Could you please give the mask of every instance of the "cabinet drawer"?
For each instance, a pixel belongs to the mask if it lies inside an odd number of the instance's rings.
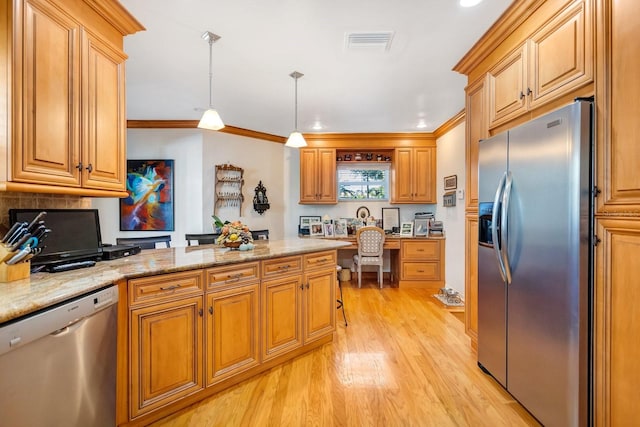
[[[202,270],[181,272],[129,280],[129,300],[131,305],[143,303],[149,301],[158,301],[174,299],[183,295],[195,294],[203,290],[203,281]]]
[[[440,262],[402,262],[402,280],[440,280]]]
[[[439,260],[440,254],[440,241],[434,240],[429,241],[425,240],[426,241],[406,241],[402,242],[402,259],[428,260]]]
[[[304,255],[304,264],[305,270],[332,266],[334,269],[337,263],[336,251],[325,251],[327,252],[322,252]]]
[[[265,278],[290,273],[297,273],[302,271],[302,258],[299,256],[294,256],[290,257],[285,257],[262,261],[262,277]]]
[[[223,286],[244,284],[259,279],[259,265],[258,261],[253,263],[245,263],[213,268],[206,270],[207,289],[209,289]]]

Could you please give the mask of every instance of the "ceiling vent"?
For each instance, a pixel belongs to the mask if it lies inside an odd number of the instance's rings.
[[[346,33],[345,41],[347,49],[361,49],[385,51],[389,50],[390,48],[394,33],[393,31],[382,31],[380,32],[356,32]]]

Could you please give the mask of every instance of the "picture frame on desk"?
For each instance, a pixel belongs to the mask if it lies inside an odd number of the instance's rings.
[[[306,230],[310,229],[310,224],[313,223],[317,222],[321,222],[321,216],[300,216],[299,219],[299,225],[301,230],[308,229]]]
[[[323,223],[324,238],[325,237],[334,237],[334,224],[330,223]]]
[[[400,208],[382,208],[382,227],[385,232],[393,232],[394,229],[399,229],[400,225]]]
[[[342,219],[338,219],[334,220],[334,229],[333,229],[335,238],[336,237],[344,237],[344,238],[348,237],[348,227],[347,220],[344,218],[340,218]]]
[[[324,236],[324,230],[323,223],[320,221],[314,221],[309,224],[309,229],[310,233],[308,234],[311,236]]]
[[[408,221],[410,222],[403,222],[401,223],[400,232],[400,236],[413,236],[413,229],[414,225],[412,221]]]
[[[429,231],[428,226],[429,219],[415,219],[414,222],[414,235],[418,237],[419,236],[428,236]]]

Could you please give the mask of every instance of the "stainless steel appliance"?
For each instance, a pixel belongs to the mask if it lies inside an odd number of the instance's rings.
[[[112,286],[0,326],[0,402],[1,424],[14,427],[25,426],[115,426],[116,339],[118,287]]]
[[[583,426],[589,424],[590,318],[592,246],[592,148],[591,102],[577,101],[572,104],[483,141],[479,144],[479,237],[478,260],[478,364],[504,387],[545,426]]]

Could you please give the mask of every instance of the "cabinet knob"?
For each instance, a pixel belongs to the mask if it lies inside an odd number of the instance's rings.
[[[82,162],[79,162],[75,167],[76,169],[81,170],[83,169],[83,165]]]
[[[529,88],[527,88],[527,95],[531,95],[532,93],[531,89]]]
[[[92,164],[89,164],[86,168],[86,170],[90,173],[92,172],[93,168],[92,169]]]
[[[203,316],[203,310],[201,307],[198,312],[201,317]]]
[[[303,290],[304,290],[304,284],[300,284],[300,289]]]
[[[308,282],[306,285],[307,290],[308,289],[309,289],[310,286]]]
[[[213,314],[213,308],[214,307],[210,306],[208,311],[209,311],[210,314]]]
[[[521,101],[525,96],[523,92],[521,90],[519,98]]]

